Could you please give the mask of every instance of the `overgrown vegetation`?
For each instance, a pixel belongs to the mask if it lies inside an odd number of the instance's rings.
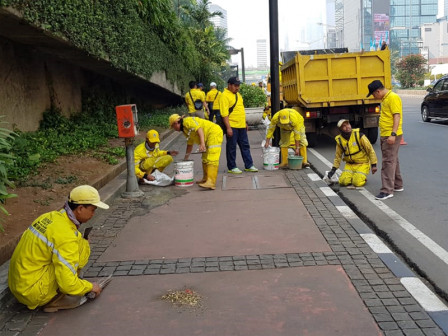
[[[9,214],[3,205],[8,198],[16,197],[17,195],[10,193],[7,188],[10,187],[14,187],[14,184],[9,180],[8,174],[7,167],[11,165],[14,161],[14,156],[10,152],[11,148],[11,144],[8,140],[12,139],[13,133],[6,128],[0,127],[0,211],[7,215]],[[0,231],[3,231],[3,227],[0,219]]]
[[[89,53],[93,57],[107,60],[118,69],[133,73],[148,79],[156,72],[164,71],[168,79],[186,91],[190,80],[194,79],[208,83],[221,70],[222,66],[229,57],[226,47],[225,33],[214,28],[210,21],[211,18],[222,13],[208,13],[209,0],[194,1],[141,0],[100,1],[80,0],[63,1],[55,0],[0,0],[0,6],[10,6],[20,11],[25,20],[66,40]]]

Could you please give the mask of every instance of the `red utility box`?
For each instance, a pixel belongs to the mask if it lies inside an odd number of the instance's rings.
[[[128,138],[135,137],[138,133],[137,126],[138,122],[137,115],[137,108],[135,104],[131,104],[125,105],[116,106],[116,115],[118,127],[118,131],[119,137],[124,138]]]

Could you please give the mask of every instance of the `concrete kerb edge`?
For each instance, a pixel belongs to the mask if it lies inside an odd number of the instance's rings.
[[[115,199],[119,197],[126,187],[126,159],[122,159],[116,167],[107,174],[91,184],[92,186],[98,189],[102,200],[106,203],[112,203]],[[0,266],[0,305],[3,305],[11,300],[13,297],[7,284],[9,263],[9,260]],[[160,134],[161,143],[163,146],[169,146],[177,137],[180,133],[172,139],[169,139],[165,144],[164,140],[168,139],[174,131],[170,129]]]

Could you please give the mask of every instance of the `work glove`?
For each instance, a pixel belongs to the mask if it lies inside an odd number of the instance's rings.
[[[332,179],[330,178],[333,176],[337,169],[336,167],[332,167],[332,168],[328,173],[328,178]]]

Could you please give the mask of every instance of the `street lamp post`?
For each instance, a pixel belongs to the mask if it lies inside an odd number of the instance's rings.
[[[238,49],[232,48],[234,47],[229,47],[228,50],[229,54],[232,55],[236,55],[239,53],[241,53],[242,76],[242,81],[244,84],[245,80],[245,71],[244,54],[244,48]]]

